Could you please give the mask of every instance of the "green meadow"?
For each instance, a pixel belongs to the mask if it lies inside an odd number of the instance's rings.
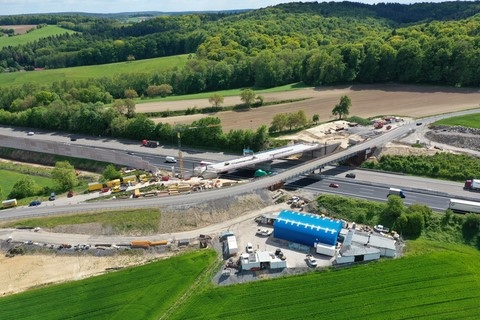
[[[440,120],[434,123],[434,125],[458,126],[461,126],[473,128],[480,128],[480,113],[478,114],[473,114],[467,115],[448,118]]]
[[[20,173],[12,171],[0,169],[0,176],[2,177],[0,180],[0,186],[2,190],[2,200],[5,200],[13,188],[14,184],[26,176],[25,174]],[[53,188],[54,182],[52,179],[45,177],[33,175],[29,175],[39,186],[44,187],[48,187]]]
[[[38,40],[39,39],[62,34],[67,33],[72,34],[76,32],[74,31],[62,28],[58,26],[53,25],[49,25],[44,27],[34,30],[24,34],[7,37],[0,37],[0,50],[4,47],[11,46],[16,46],[21,45]]]
[[[182,68],[186,63],[188,59],[188,55],[177,55],[174,56],[142,60],[101,65],[87,66],[46,70],[38,71],[3,73],[0,74],[0,86],[21,85],[34,82],[45,84],[67,80],[85,80],[95,78],[109,77],[118,74],[149,73],[153,71],[162,71],[177,68]]]

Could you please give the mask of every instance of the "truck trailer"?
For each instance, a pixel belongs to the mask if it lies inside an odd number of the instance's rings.
[[[450,199],[449,208],[453,211],[457,213],[480,213],[480,203],[478,202],[464,200],[454,199]]]
[[[17,205],[17,200],[15,199],[8,199],[10,200],[6,200],[2,201],[2,206],[3,208],[16,207]]]
[[[480,190],[480,179],[468,179],[470,180],[465,180],[464,189],[469,190]]]

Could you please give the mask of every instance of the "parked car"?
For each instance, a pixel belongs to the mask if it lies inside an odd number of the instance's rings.
[[[317,262],[315,258],[312,255],[308,254],[307,253],[306,258],[307,264],[312,267],[316,267],[317,266]]]
[[[29,203],[29,207],[38,206],[42,205],[41,204],[41,201],[39,200],[34,200]]]
[[[55,201],[56,200],[56,196],[54,192],[52,192],[49,198],[49,201]]]
[[[421,126],[422,124],[422,122],[417,122],[416,124],[417,126]]]
[[[256,235],[259,236],[265,236],[267,237],[271,235],[272,234],[272,230],[271,229],[261,228],[257,230]]]
[[[334,188],[338,188],[339,186],[339,185],[334,183],[330,183],[329,187]]]
[[[67,194],[67,198],[69,198],[73,197],[74,194],[73,191],[69,191]]]
[[[345,177],[350,178],[356,178],[356,177],[355,173],[347,173],[345,176]]]
[[[32,132],[28,132],[27,134],[28,136],[32,136],[36,133]]]
[[[253,253],[253,247],[252,243],[247,243],[246,248],[246,252],[249,253]]]

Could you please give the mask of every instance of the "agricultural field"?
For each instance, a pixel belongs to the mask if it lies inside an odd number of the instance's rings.
[[[154,262],[138,267],[126,269],[83,280],[40,288],[7,297],[0,298],[0,319],[65,319],[65,317],[83,319],[127,319],[134,320],[157,319],[179,300],[181,296],[189,290],[194,289],[194,282],[200,278],[214,263],[216,256],[215,251],[208,250],[193,252],[177,256],[171,259]]]
[[[0,169],[0,175],[3,179],[0,179],[0,186],[2,190],[2,200],[5,200],[13,188],[14,184],[26,176],[25,174],[20,173],[12,171]],[[29,175],[39,186],[53,188],[55,182],[51,179],[46,177],[31,175]]]
[[[36,29],[30,32],[19,35],[17,35],[10,37],[0,37],[0,49],[7,46],[14,46],[21,45],[38,40],[39,39],[62,34],[67,33],[72,34],[76,32],[71,30],[70,30],[59,27],[59,26],[50,25],[40,28],[41,29]],[[3,26],[3,28],[9,28],[9,26]],[[34,25],[29,27],[35,27]]]
[[[22,85],[28,83],[34,82],[48,84],[65,80],[85,80],[95,78],[100,78],[117,74],[150,73],[155,69],[159,72],[175,68],[182,68],[187,62],[188,55],[178,55],[175,56],[116,63],[111,64],[87,66],[37,71],[25,72],[4,73],[0,74],[0,86]]]
[[[479,300],[480,296],[480,253],[475,249],[461,245],[440,244],[418,240],[410,243],[412,253],[400,259],[382,261],[335,271],[318,272],[267,281],[260,281],[228,287],[213,287],[194,296],[181,306],[171,319],[295,319],[301,318],[320,319],[331,317],[337,319],[387,319],[476,319],[480,310]]]
[[[460,126],[462,126],[472,128],[480,128],[480,114],[472,114],[474,115],[470,115],[454,117],[443,119],[436,122],[432,125]]]

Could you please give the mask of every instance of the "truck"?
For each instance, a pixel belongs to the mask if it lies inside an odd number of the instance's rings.
[[[372,228],[374,228],[374,231],[384,233],[388,233],[390,231],[389,228],[387,228],[382,225],[376,225]]]
[[[148,140],[144,139],[143,141],[142,139],[142,146],[147,147],[153,148],[157,148],[159,146],[159,142],[157,141]]]
[[[450,199],[449,206],[448,208],[457,213],[480,213],[480,203],[478,202],[464,200],[454,199]]]
[[[15,199],[10,199],[2,201],[2,206],[3,208],[16,207],[17,205],[17,200]]]
[[[391,188],[390,187],[389,192],[387,196],[388,198],[391,195],[395,195],[401,197],[401,198],[405,198],[406,196],[402,189],[395,188]]]
[[[480,190],[480,179],[468,179],[470,180],[465,180],[464,187],[464,189],[469,190]]]

